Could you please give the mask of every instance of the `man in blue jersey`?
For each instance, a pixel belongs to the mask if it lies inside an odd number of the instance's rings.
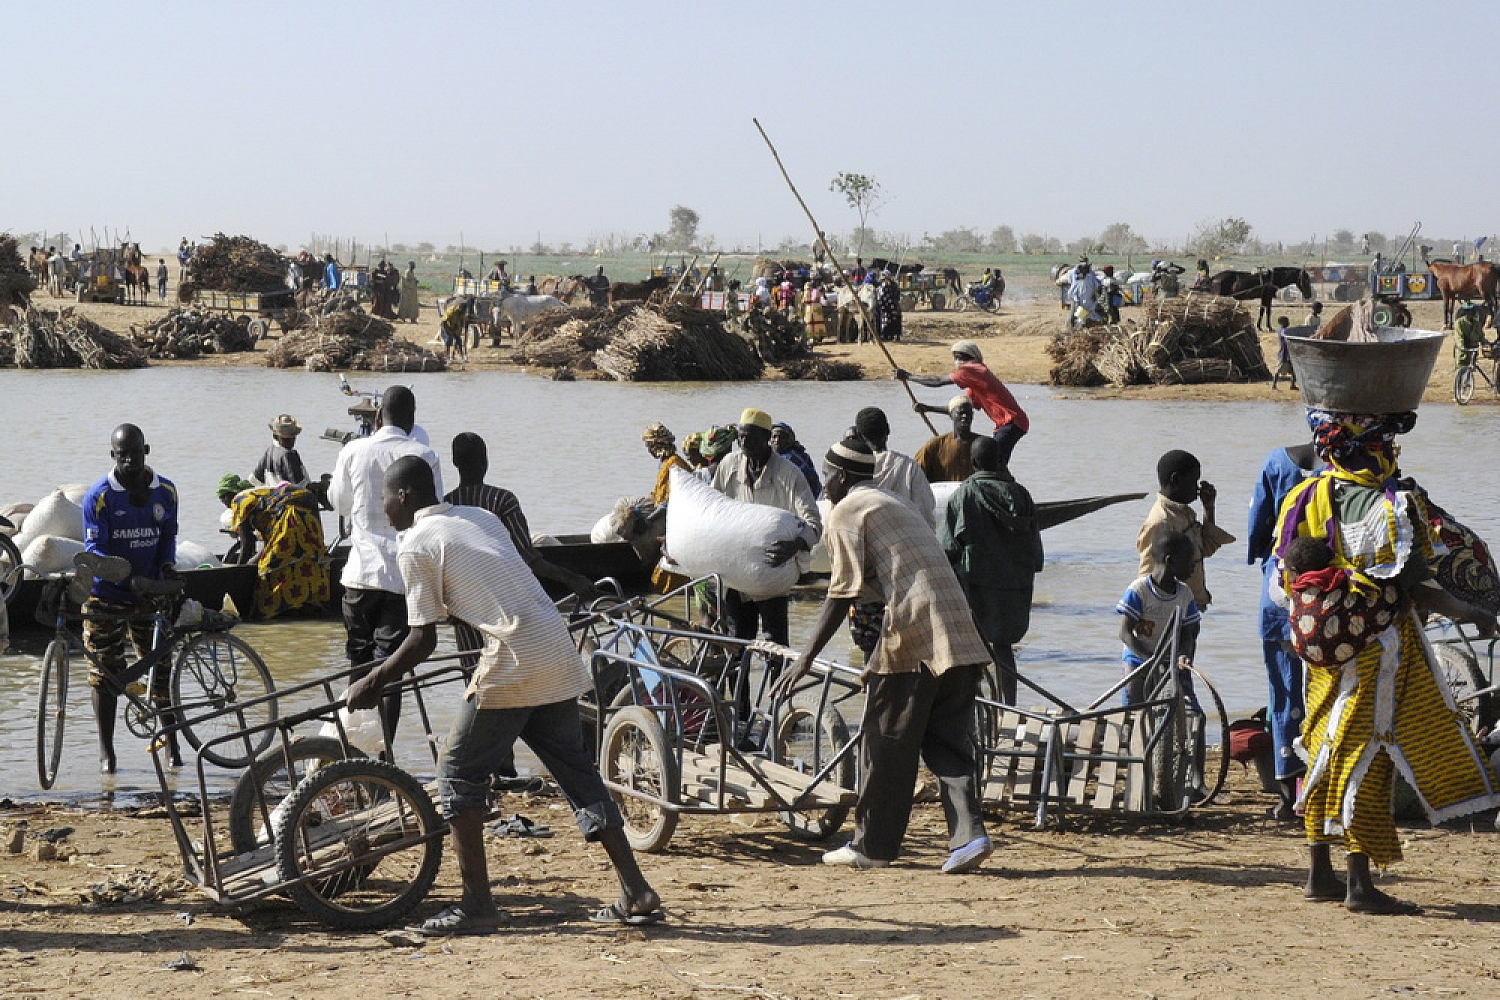
[[[91,487],[82,503],[86,550],[97,555],[120,557],[130,562],[131,575],[156,580],[175,575],[178,502],[176,487],[167,479],[157,476],[145,462],[150,449],[139,426],[126,423],[115,428],[111,440],[112,472]],[[137,596],[127,580],[119,584],[96,579],[84,607],[84,641],[99,663],[89,676],[98,729],[102,773],[113,774],[117,766],[113,744],[118,692],[98,670],[117,675],[126,669],[125,646],[127,633],[140,655],[152,647],[152,603]],[[165,687],[170,671],[162,670],[151,696],[161,703],[169,699]],[[175,743],[170,749],[174,765],[181,763]]]

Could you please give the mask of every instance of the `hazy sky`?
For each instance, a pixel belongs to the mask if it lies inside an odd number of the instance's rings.
[[[721,244],[773,243],[809,231],[750,121],[761,119],[826,230],[847,233],[855,217],[826,187],[838,170],[874,174],[890,197],[871,225],[911,235],[1002,224],[1070,239],[1123,220],[1148,237],[1179,241],[1205,220],[1242,215],[1262,238],[1298,241],[1339,228],[1403,233],[1419,219],[1428,235],[1478,235],[1495,228],[1488,173],[1498,151],[1493,66],[1500,2],[1451,0],[1439,8],[1404,2],[978,3],[572,2],[285,2],[7,3],[5,67],[11,84],[0,229],[87,232],[89,226],[127,229],[149,249],[222,230],[298,246],[312,231],[369,241],[459,243],[486,249],[665,230],[672,205],[690,205]]]

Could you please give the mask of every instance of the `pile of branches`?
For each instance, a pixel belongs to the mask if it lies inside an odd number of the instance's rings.
[[[774,364],[793,359],[806,357],[809,353],[805,325],[800,317],[789,317],[779,310],[753,308],[737,317],[738,332],[753,345],[764,362]]]
[[[77,314],[71,306],[58,311],[30,309],[17,315],[9,325],[0,327],[0,367],[119,369],[144,367],[148,364],[146,354],[125,338]]]
[[[311,324],[286,334],[266,354],[267,366],[282,368],[304,366],[311,371],[335,371],[428,372],[445,370],[446,364],[443,358],[416,344],[395,336],[393,326],[384,320],[368,315],[361,308],[341,309],[315,317]]]
[[[30,294],[36,290],[36,283],[29,270],[27,262],[21,255],[16,239],[8,233],[0,233],[0,321],[8,318],[12,309],[24,310],[30,306]]]
[[[231,292],[268,292],[286,289],[286,268],[280,253],[248,236],[227,236],[219,232],[208,242],[198,246],[190,262],[190,280],[179,292],[180,297],[187,295],[186,286]]]
[[[857,381],[864,378],[862,367],[853,362],[812,358],[804,358],[786,362],[778,366],[784,377],[790,380],[842,381]]]
[[[757,257],[754,263],[751,275],[752,279],[761,277],[772,278],[780,276],[784,272],[794,272],[811,270],[811,265],[807,262],[788,259],[780,260],[764,257]]]
[[[586,308],[545,313],[528,325],[526,335],[511,358],[518,363],[573,372],[597,372],[615,381],[726,381],[755,379],[763,373],[763,362],[747,340],[725,327],[722,314],[678,303],[630,305],[611,310]]]
[[[236,317],[190,309],[173,308],[164,316],[147,324],[142,328],[131,325],[131,339],[153,359],[191,359],[206,354],[222,354],[254,350],[255,337],[249,333],[249,316]]]
[[[1196,292],[1178,298],[1158,299],[1144,307],[1141,326],[1105,326],[1059,334],[1047,348],[1055,364],[1051,371],[1052,385],[1081,386],[1159,384],[1187,384],[1254,381],[1270,378],[1253,321],[1243,304],[1233,299]]]

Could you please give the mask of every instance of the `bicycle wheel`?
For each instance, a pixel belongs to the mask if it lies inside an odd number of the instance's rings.
[[[285,811],[284,804],[300,781],[323,767],[341,760],[367,756],[358,747],[346,747],[337,738],[313,736],[294,739],[289,747],[291,762],[289,771],[286,751],[279,744],[264,752],[237,778],[229,803],[226,824],[231,846],[235,854],[247,853],[270,843],[276,819]]]
[[[1191,801],[1190,777],[1192,768],[1192,746],[1187,721],[1187,702],[1180,686],[1174,682],[1168,670],[1161,668],[1148,679],[1146,700],[1164,702],[1144,712],[1148,722],[1144,737],[1149,747],[1151,806],[1157,813],[1176,814],[1186,811]]]
[[[244,768],[269,747],[275,734],[268,728],[246,739],[220,743],[206,751],[203,744],[224,735],[274,721],[278,711],[274,691],[274,684],[267,666],[248,643],[229,632],[202,632],[188,639],[180,648],[172,674],[172,705],[187,742],[207,760],[223,768]],[[209,719],[200,718],[207,713],[253,701],[250,706]]]
[[[329,764],[303,779],[285,801],[273,827],[278,876],[284,882],[304,881],[286,886],[287,895],[303,910],[331,927],[354,930],[377,929],[399,920],[423,899],[435,880],[441,860],[444,826],[429,796],[417,780],[394,765],[378,760],[356,758]]]
[[[0,600],[9,605],[18,591],[21,580],[21,554],[9,536],[0,535]]]
[[[1196,796],[1191,804],[1196,807],[1210,804],[1222,790],[1229,769],[1230,753],[1227,712],[1219,694],[1202,670],[1193,666],[1190,671],[1194,679],[1194,688],[1202,707],[1205,691],[1216,717],[1216,723],[1207,713],[1196,717],[1193,747],[1195,755],[1202,746],[1201,794]],[[1217,734],[1218,744],[1211,743],[1210,739]]]
[[[53,786],[60,764],[69,682],[70,657],[66,640],[54,639],[47,646],[42,660],[37,702],[37,738],[36,742],[38,777],[41,788],[49,789]]]
[[[955,309],[959,312],[964,312],[968,310],[972,304],[972,299],[966,294],[957,297],[955,301]]]
[[[1459,405],[1465,405],[1472,399],[1474,391],[1474,371],[1472,366],[1465,365],[1458,368],[1455,373],[1453,390],[1455,402]]]
[[[781,719],[771,749],[771,761],[810,776],[822,770],[850,740],[848,728],[840,713],[831,705],[815,716],[809,708],[793,707]],[[846,820],[849,810],[847,804],[820,808],[815,806],[801,811],[783,811],[779,815],[793,835],[804,840],[823,840],[837,832]],[[827,787],[828,781],[841,788],[854,789],[854,757],[846,754],[818,787]]]
[[[680,788],[679,766],[662,725],[651,711],[641,706],[631,705],[617,710],[607,723],[602,741],[601,774],[607,783],[621,786],[629,791],[609,790],[623,816],[625,833],[631,846],[637,851],[654,852],[664,848],[675,831],[679,817],[676,811],[628,793],[632,791],[669,803],[678,803]]]

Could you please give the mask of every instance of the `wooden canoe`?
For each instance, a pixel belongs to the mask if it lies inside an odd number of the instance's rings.
[[[1040,502],[1036,503],[1036,516],[1039,530],[1056,526],[1119,503],[1144,499],[1147,493],[1130,493],[1068,500]]]

